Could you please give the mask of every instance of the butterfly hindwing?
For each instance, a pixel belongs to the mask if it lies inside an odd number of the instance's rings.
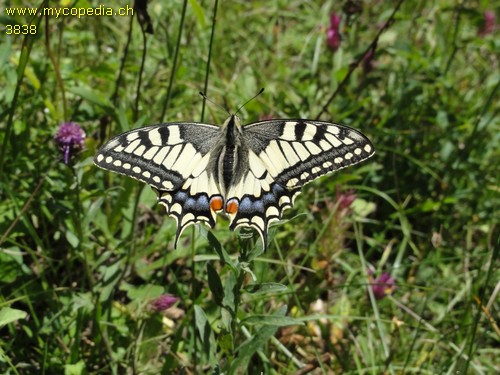
[[[267,240],[267,231],[270,223],[280,219],[284,210],[291,207],[302,186],[318,177],[360,162],[370,157],[374,152],[374,148],[369,139],[359,132],[346,126],[313,120],[268,120],[244,126],[244,143],[248,148],[248,169],[238,184],[231,188],[227,199],[235,199],[240,203],[237,212],[231,216],[231,229],[241,226],[252,226],[259,232],[266,248]]]
[[[129,176],[151,185],[157,193],[159,202],[166,207],[168,214],[177,220],[177,231],[175,244],[185,228],[193,223],[202,222],[212,227],[215,225],[215,213],[210,206],[211,199],[216,199],[220,194],[217,186],[207,172],[207,167],[210,160],[210,152],[219,138],[220,128],[214,125],[195,123],[171,123],[146,127],[121,134],[107,142],[99,151],[94,159],[95,164],[102,168]]]

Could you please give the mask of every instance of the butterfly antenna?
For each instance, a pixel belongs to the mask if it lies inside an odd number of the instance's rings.
[[[219,104],[215,102],[208,98],[205,94],[200,91],[199,93],[204,99],[222,110],[230,115],[232,114],[225,108]]]
[[[235,115],[247,104],[253,100],[261,94],[264,90],[264,88],[261,88],[259,92],[251,98],[244,103],[244,104],[240,106],[234,114]]]

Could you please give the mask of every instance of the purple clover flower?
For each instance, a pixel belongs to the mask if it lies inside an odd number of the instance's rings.
[[[152,308],[157,312],[161,312],[162,311],[171,308],[178,300],[179,302],[179,298],[175,296],[167,294],[164,294],[152,301],[151,304]]]
[[[340,47],[341,43],[341,38],[339,29],[340,27],[340,20],[341,22],[340,16],[333,12],[330,19],[330,26],[326,29],[327,41],[327,45],[332,51],[336,51]]]
[[[491,34],[495,31],[496,27],[496,16],[494,12],[490,10],[484,12],[484,16],[482,28],[479,31],[479,36],[483,37],[487,35]]]
[[[372,291],[376,299],[383,299],[387,295],[391,295],[396,288],[396,281],[390,274],[386,273],[382,273],[378,278],[372,281],[371,286]]]
[[[65,164],[68,164],[69,160],[73,153],[82,149],[85,137],[85,133],[78,124],[71,122],[67,122],[60,125],[54,137],[55,140],[59,148],[63,155]]]

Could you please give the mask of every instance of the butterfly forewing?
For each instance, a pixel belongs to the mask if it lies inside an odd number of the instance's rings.
[[[99,167],[129,176],[150,184],[157,192],[160,203],[166,206],[168,214],[177,220],[176,243],[183,230],[189,225],[201,222],[213,227],[216,220],[216,213],[222,211],[229,217],[231,230],[241,226],[255,227],[262,239],[265,250],[267,246],[267,233],[270,223],[281,219],[284,210],[292,206],[303,185],[323,175],[360,162],[373,155],[374,147],[367,137],[356,130],[342,125],[312,120],[273,120],[258,122],[242,127],[237,117],[233,115],[221,127],[196,123],[175,123],[152,126],[124,133],[112,139],[100,149],[94,160]]]

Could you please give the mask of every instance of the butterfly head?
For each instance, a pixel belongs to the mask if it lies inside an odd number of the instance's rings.
[[[223,125],[223,129],[229,134],[234,134],[238,133],[241,134],[242,132],[241,120],[240,119],[236,114],[231,114],[226,120]]]

